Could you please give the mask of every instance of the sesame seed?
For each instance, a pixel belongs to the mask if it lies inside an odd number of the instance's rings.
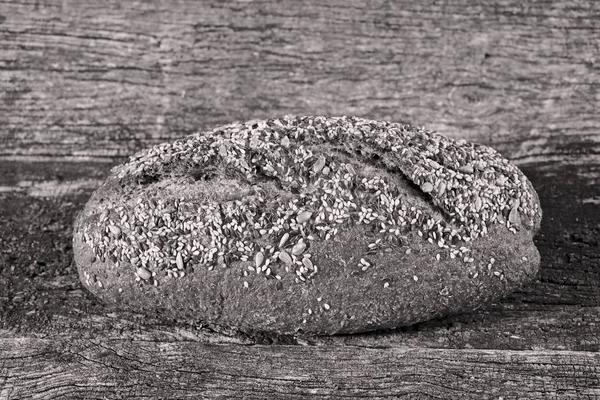
[[[323,308],[326,310],[330,310],[330,305],[326,303],[323,303]]]
[[[389,282],[385,282],[383,285],[384,288],[388,288],[389,286]]]
[[[104,210],[100,215],[99,218],[99,222],[103,222],[107,219],[108,215],[108,210]]]
[[[266,272],[270,261],[278,259],[283,261],[287,273],[295,273],[294,264],[301,266],[303,282],[309,263],[291,256],[301,256],[308,246],[299,240],[287,253],[279,253],[293,236],[298,234],[310,240],[329,240],[348,225],[359,224],[370,227],[368,235],[375,240],[386,240],[378,245],[369,242],[367,254],[373,254],[380,247],[389,252],[405,243],[391,241],[386,235],[397,237],[410,230],[454,257],[465,252],[455,252],[451,245],[466,244],[488,234],[488,227],[494,223],[505,223],[510,232],[517,233],[521,223],[531,226],[539,210],[518,169],[484,146],[476,147],[405,125],[380,122],[348,117],[288,117],[242,124],[236,123],[212,131],[213,135],[196,135],[140,152],[114,171],[117,177],[155,175],[157,166],[169,174],[172,165],[182,162],[237,171],[249,179],[253,179],[259,165],[267,174],[298,192],[287,204],[281,203],[270,209],[267,191],[255,184],[258,202],[265,203],[267,211],[257,212],[254,206],[237,200],[219,205],[198,203],[184,199],[173,200],[136,198],[133,210],[108,202],[100,216],[100,231],[95,236],[86,231],[83,237],[98,258],[119,263],[128,260],[135,267],[154,268],[176,264],[183,273],[183,259],[213,269],[216,264],[226,267],[236,260],[247,261],[254,257],[255,273]],[[407,175],[427,193],[431,193],[432,202],[459,227],[450,231],[443,220],[437,221],[425,210],[407,203],[394,183],[381,176],[367,177],[361,168],[340,161],[335,155],[314,154],[312,148],[329,141],[336,142],[361,143],[369,152],[392,150],[403,158],[408,168]],[[482,179],[472,175],[475,169],[496,185],[482,185]],[[257,237],[268,241],[264,248],[257,249]],[[263,254],[263,260],[256,265],[257,250]],[[249,158],[249,149],[265,149],[264,154],[254,151]],[[413,149],[413,142],[427,151]],[[200,245],[199,234],[207,241]],[[318,270],[315,266],[308,279]]]

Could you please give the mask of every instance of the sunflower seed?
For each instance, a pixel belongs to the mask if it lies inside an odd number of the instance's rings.
[[[440,164],[435,161],[431,159],[428,159],[427,161],[430,166],[435,169],[439,169],[441,167]]]
[[[287,265],[291,265],[293,262],[293,261],[290,255],[285,251],[281,251],[278,256],[279,259]]]
[[[114,236],[118,236],[121,232],[121,230],[120,228],[116,226],[111,224],[108,227],[110,231]]]
[[[325,157],[321,155],[313,166],[313,170],[315,173],[319,173],[323,168],[325,165],[325,161],[326,163]]]
[[[467,173],[470,174],[474,172],[473,166],[470,164],[466,164],[466,165],[459,167],[459,171],[463,173]]]
[[[313,213],[310,211],[303,211],[297,215],[296,220],[297,222],[301,224],[307,222],[311,217]]]
[[[292,250],[292,254],[295,255],[299,255],[303,253],[306,248],[306,243],[302,242],[300,242],[293,246]]]
[[[283,248],[283,247],[289,238],[289,233],[286,232],[281,238],[278,245],[279,248]]]
[[[313,264],[310,258],[303,258],[302,260],[302,264],[307,268],[312,270],[313,268]]]
[[[442,196],[446,189],[446,184],[444,182],[440,182],[440,183],[437,190],[438,196]]]
[[[150,279],[151,275],[151,274],[146,268],[142,267],[138,267],[136,271],[137,275],[141,278],[145,280],[146,280]]]
[[[221,145],[219,148],[219,155],[222,157],[226,157],[228,154],[227,149],[225,145]]]
[[[263,262],[264,258],[264,256],[263,252],[257,252],[255,256],[255,264],[256,268],[259,268]]]
[[[425,182],[422,186],[421,188],[424,193],[428,193],[432,191],[433,189],[433,185],[429,182]]]
[[[517,208],[515,207],[513,207],[510,212],[509,216],[509,220],[511,224],[516,225],[520,225],[521,221],[519,213]]]

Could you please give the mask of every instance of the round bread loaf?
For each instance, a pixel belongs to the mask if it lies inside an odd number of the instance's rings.
[[[290,117],[236,123],[143,150],[115,169],[95,192],[77,218],[74,229],[75,259],[83,285],[99,298],[120,308],[178,319],[194,319],[211,326],[255,333],[293,334],[300,331],[318,334],[354,333],[409,325],[435,317],[472,310],[503,296],[535,277],[541,258],[531,239],[539,228],[542,214],[537,195],[525,175],[495,150],[406,125],[348,117]]]

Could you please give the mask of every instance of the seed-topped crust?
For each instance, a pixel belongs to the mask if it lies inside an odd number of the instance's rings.
[[[369,258],[380,254],[401,251],[408,254],[412,236],[438,247],[434,260],[461,259],[467,268],[472,261],[470,243],[487,235],[493,226],[500,224],[514,234],[538,230],[541,215],[538,200],[527,178],[511,163],[489,147],[453,140],[432,132],[402,124],[374,121],[352,117],[287,117],[231,124],[139,152],[126,163],[113,169],[111,175],[90,201],[95,205],[84,213],[94,221],[79,224],[82,240],[101,261],[108,259],[134,274],[140,285],[160,285],[161,279],[189,279],[189,270],[202,269],[237,268],[245,278],[252,274],[277,281],[291,275],[295,284],[306,285],[326,268],[326,261],[312,256],[311,250],[316,244],[335,240],[341,231],[360,226],[367,232],[369,243],[355,268],[364,274],[377,266]],[[243,288],[252,286],[244,279]]]

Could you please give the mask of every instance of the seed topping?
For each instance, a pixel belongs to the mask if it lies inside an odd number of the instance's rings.
[[[280,260],[285,263],[284,264],[288,265],[292,265],[293,263],[293,261],[290,255],[285,251],[281,251],[278,256],[279,260]]]
[[[129,203],[107,202],[99,216],[98,228],[86,226],[83,236],[97,258],[131,265],[142,281],[154,282],[160,276],[181,278],[195,268],[228,268],[240,262],[245,273],[261,274],[267,279],[281,280],[284,274],[293,274],[295,282],[304,283],[318,273],[319,259],[304,257],[314,241],[329,241],[349,225],[364,225],[371,238],[359,266],[366,271],[373,268],[367,256],[381,252],[401,251],[408,255],[406,235],[413,234],[440,248],[435,260],[447,257],[473,263],[474,257],[466,255],[469,242],[486,235],[491,224],[503,223],[513,232],[532,224],[540,211],[521,172],[495,151],[486,147],[446,138],[435,133],[395,123],[373,121],[351,117],[286,117],[279,119],[232,124],[173,142],[161,144],[133,155],[128,163],[114,169],[110,179],[152,181],[165,176],[186,179],[186,171],[201,171],[205,180],[214,170],[227,171],[217,178],[234,179],[255,188],[252,195],[219,202],[182,194],[178,198],[141,196]],[[412,181],[447,218],[440,219],[401,194],[401,189],[384,174],[367,173],[365,167],[390,169]],[[263,186],[257,176],[265,176],[281,185],[282,190],[293,195],[284,199]],[[322,150],[323,144],[360,156],[351,164],[334,151]],[[367,155],[380,153],[380,165]],[[152,281],[140,268],[151,273],[160,272]]]
[[[292,254],[297,256],[302,254],[306,248],[306,243],[304,242],[300,242],[293,246],[292,250]]]
[[[307,222],[311,217],[312,216],[312,212],[308,211],[304,211],[300,213],[299,213],[297,217],[296,218],[297,222],[300,224]]]
[[[279,242],[278,247],[282,249],[287,242],[289,238],[289,233],[285,232],[287,233],[284,233]]]
[[[261,266],[264,260],[264,256],[263,252],[258,252],[255,256],[255,267],[258,268]]]
[[[142,267],[138,267],[136,271],[138,276],[142,279],[146,280],[150,279],[152,275],[151,274],[146,268]]]

